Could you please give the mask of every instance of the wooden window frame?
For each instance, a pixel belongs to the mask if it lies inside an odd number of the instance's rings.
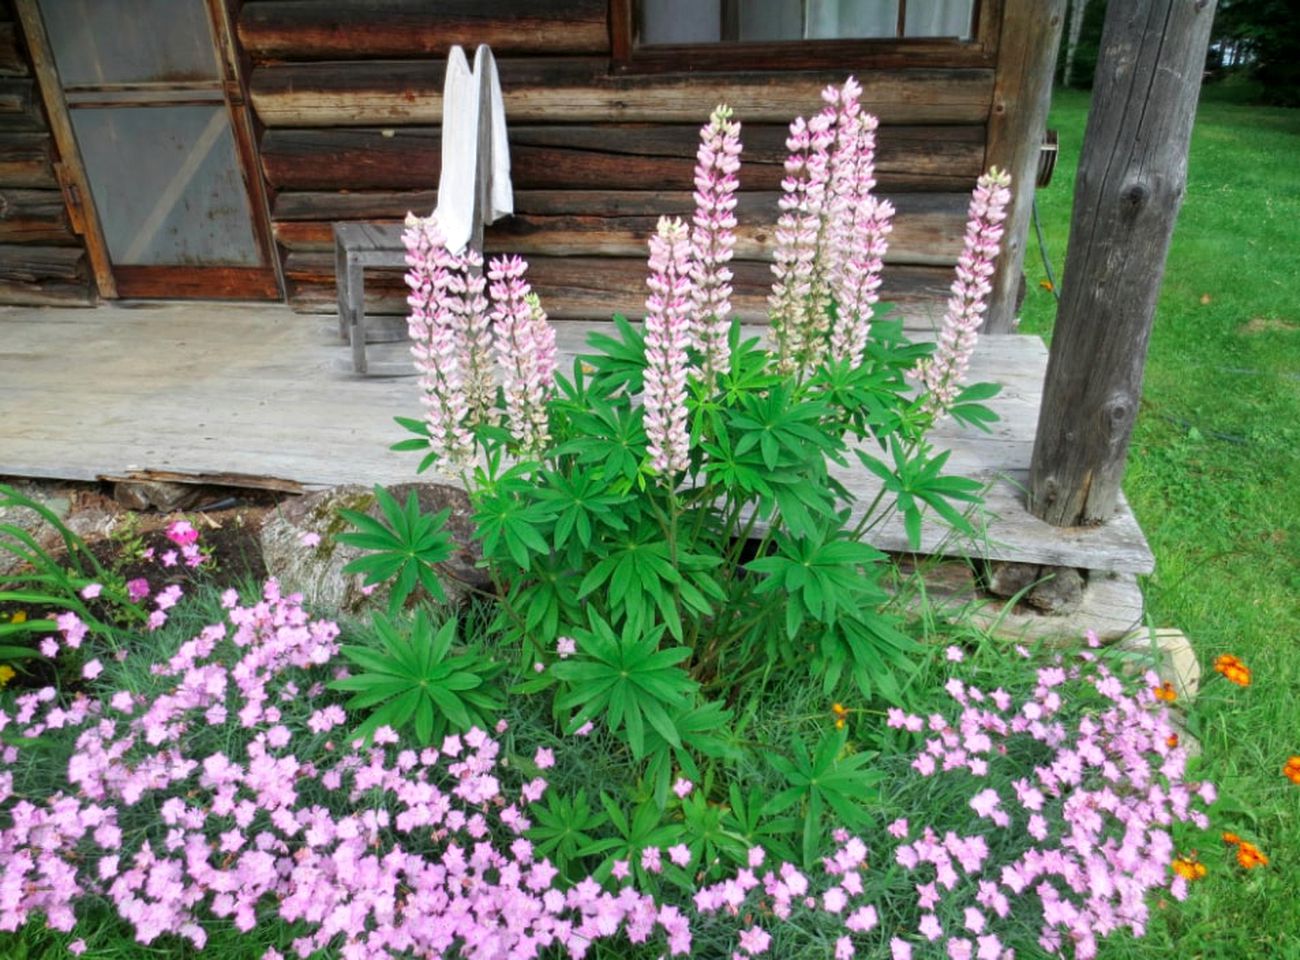
[[[610,0],[611,69],[615,73],[636,74],[789,70],[926,68],[989,68],[995,65],[1002,10],[1002,0],[975,0],[974,33],[969,41],[937,38],[884,38],[747,43],[743,42],[659,45],[638,48],[635,43],[634,0]],[[900,20],[905,6],[900,3]]]

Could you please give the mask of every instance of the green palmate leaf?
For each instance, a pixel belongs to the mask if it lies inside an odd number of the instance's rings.
[[[776,536],[776,555],[756,559],[746,564],[746,569],[767,575],[754,590],[758,596],[782,591],[790,597],[786,607],[787,634],[792,639],[806,620],[833,625],[844,612],[857,610],[866,603],[884,599],[874,576],[866,575],[864,571],[875,567],[885,559],[881,552],[864,543],[846,539],[823,540],[823,534],[816,531],[812,537]]]
[[[835,813],[837,822],[851,830],[860,830],[873,823],[869,810],[877,795],[875,785],[885,776],[881,771],[865,769],[873,757],[866,753],[846,753],[846,734],[840,730],[823,736],[811,755],[801,737],[795,736],[791,741],[791,757],[772,756],[769,761],[774,769],[784,777],[789,786],[772,796],[762,807],[764,815],[783,813],[793,808],[800,812],[802,821],[802,854],[805,868],[811,868],[825,840],[822,822],[828,806]]]
[[[565,689],[556,702],[558,710],[576,710],[568,725],[571,732],[590,720],[603,719],[612,732],[623,732],[636,758],[646,756],[647,726],[675,748],[682,744],[672,716],[688,708],[698,685],[677,665],[691,654],[689,648],[680,647],[658,650],[658,643],[664,631],[663,624],[641,633],[630,621],[618,636],[604,619],[592,610],[589,630],[574,631],[579,655],[552,665],[551,671]]]
[[[362,573],[368,586],[393,580],[389,602],[389,614],[394,615],[403,607],[417,585],[421,585],[436,600],[445,601],[446,597],[435,571],[436,565],[447,560],[452,554],[451,536],[443,529],[451,512],[448,508],[431,515],[421,511],[416,491],[412,491],[403,506],[383,487],[376,485],[374,494],[383,516],[382,521],[355,510],[340,510],[339,515],[355,527],[357,531],[338,534],[337,540],[369,552],[344,566],[343,573]]]
[[[528,808],[534,824],[525,834],[535,846],[535,854],[539,857],[551,857],[561,871],[567,874],[584,849],[590,848],[596,841],[595,832],[609,822],[608,814],[592,808],[585,789],[580,788],[572,795],[567,795],[556,790],[547,791],[545,804],[535,803]]]
[[[358,670],[353,675],[333,681],[329,687],[352,694],[347,705],[349,710],[369,713],[356,730],[356,737],[367,738],[384,725],[399,729],[411,725],[420,743],[431,743],[450,728],[464,731],[475,725],[487,730],[494,724],[493,714],[504,706],[497,691],[487,685],[503,668],[472,649],[457,654],[452,651],[456,622],[450,619],[435,631],[425,610],[418,610],[411,621],[396,621],[377,615],[373,621],[375,636],[372,646],[346,645],[340,651]]]
[[[581,358],[595,369],[594,380],[598,389],[607,393],[620,388],[625,389],[628,394],[636,394],[642,392],[645,367],[645,340],[643,332],[633,327],[623,315],[614,314],[613,322],[617,337],[597,332],[588,334],[588,345],[601,352],[594,355],[585,355]]]

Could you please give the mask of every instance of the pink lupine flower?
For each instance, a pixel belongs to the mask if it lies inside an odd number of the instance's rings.
[[[831,358],[858,366],[867,342],[874,305],[878,300],[878,292],[894,211],[892,204],[874,196],[875,146],[876,117],[862,111],[860,103],[861,86],[851,76],[840,89],[828,87],[822,97],[836,112],[836,138],[831,160],[830,194],[826,203],[829,217],[826,273],[837,304],[838,317],[830,336]]]
[[[687,348],[689,337],[689,251],[685,224],[680,219],[661,217],[656,235],[650,238],[649,276],[647,283],[652,293],[646,300],[644,399],[645,423],[651,466],[671,483],[672,475],[688,467],[689,445],[686,402]]]
[[[694,345],[701,353],[699,376],[704,383],[711,385],[716,375],[727,370],[733,272],[725,265],[732,259],[735,242],[737,173],[740,165],[740,124],[732,120],[732,110],[724,105],[718,105],[701,131],[695,171],[695,212],[691,237],[691,259],[692,301],[691,334]]]
[[[460,296],[451,302],[457,322],[459,360],[463,371],[469,419],[474,424],[494,422],[496,389],[493,331],[486,292],[487,280],[483,272],[483,257],[471,245],[456,258],[457,269],[451,289]]]
[[[809,122],[800,117],[791,123],[786,144],[790,154],[785,163],[786,176],[782,182],[781,214],[775,232],[776,244],[772,269],[775,278],[770,299],[779,367],[789,373],[819,360],[822,347],[820,340],[828,325],[826,313],[827,292],[817,276],[817,261],[824,217],[830,162],[829,149],[835,138],[832,119],[823,113]]]
[[[449,252],[433,218],[423,219],[408,214],[403,240],[407,250],[406,262],[409,268],[405,280],[410,289],[408,327],[415,365],[421,376],[422,401],[426,407],[431,450],[440,458],[458,466],[467,463],[473,455],[473,439],[466,425],[470,415],[466,394],[466,372],[463,367],[460,337],[463,285],[461,261]]]
[[[922,410],[940,418],[956,397],[960,381],[966,371],[986,309],[986,299],[992,288],[991,282],[1011,195],[1009,173],[992,168],[980,177],[971,199],[964,248],[957,265],[956,278],[943,320],[936,353],[918,364],[913,374],[926,392]]]
[[[490,290],[493,302],[492,318],[497,330],[495,345],[499,363],[504,372],[503,381],[506,412],[510,432],[523,451],[540,452],[548,438],[548,420],[546,402],[553,385],[556,365],[555,333],[525,277],[528,264],[518,256],[491,260],[488,275],[492,282]]]

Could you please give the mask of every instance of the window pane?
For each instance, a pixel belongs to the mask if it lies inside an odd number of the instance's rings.
[[[223,105],[73,109],[71,118],[114,265],[221,265],[252,266],[260,263],[248,199],[241,179],[230,122]]]
[[[218,64],[204,0],[40,0],[39,4],[62,82],[66,85],[81,85],[160,81],[181,82],[219,79]]]
[[[898,0],[807,0],[808,11],[806,36],[810,39],[891,38],[897,36]],[[916,0],[909,0],[909,13],[912,3]]]
[[[751,42],[764,42],[798,40],[803,38],[803,0],[746,0],[739,4],[739,40]]]
[[[640,42],[646,45],[696,43],[715,43],[721,40],[721,0],[642,0],[640,5],[642,16],[641,21]]]
[[[971,39],[974,0],[908,0],[906,8],[905,35],[909,37],[943,37],[965,39]]]

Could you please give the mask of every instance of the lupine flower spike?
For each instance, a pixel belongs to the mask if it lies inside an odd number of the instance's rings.
[[[894,212],[891,202],[874,197],[874,157],[877,117],[862,111],[859,99],[862,89],[851,77],[841,89],[827,88],[822,97],[831,105],[837,106],[836,141],[832,159],[829,244],[829,279],[837,307],[838,320],[831,331],[830,349],[833,360],[859,365],[867,343],[874,304],[878,301],[878,290]]]
[[[737,173],[740,165],[740,124],[732,120],[732,110],[719,104],[702,130],[695,171],[695,212],[691,237],[691,261],[692,299],[691,338],[701,355],[698,376],[703,383],[710,386],[717,375],[727,369],[732,287],[732,273],[726,264],[732,259],[735,242]]]
[[[986,299],[990,291],[995,259],[999,252],[1010,195],[1010,175],[995,168],[991,168],[979,179],[971,201],[964,248],[956,268],[957,275],[943,320],[936,354],[918,364],[913,374],[926,392],[923,409],[938,418],[950,407],[969,363],[986,308]]]
[[[829,148],[836,136],[830,121],[823,113],[808,123],[801,117],[792,122],[786,144],[790,153],[785,163],[786,176],[782,182],[781,214],[776,227],[773,272],[775,276],[770,302],[779,369],[788,373],[811,363],[818,352],[818,332],[825,329],[828,294],[817,281],[817,264],[829,175]]]
[[[651,292],[646,302],[647,314],[644,327],[646,361],[644,403],[646,432],[652,468],[667,477],[687,467],[689,446],[686,403],[687,348],[689,340],[689,248],[686,226],[680,219],[661,217],[656,235],[650,238],[649,276],[647,283]]]
[[[547,399],[553,385],[556,362],[555,333],[525,277],[527,263],[519,257],[496,258],[491,262],[488,275],[492,282],[490,291],[493,302],[492,319],[496,328],[495,346],[503,374],[504,397],[509,430],[522,451],[534,454],[544,447],[548,438]]]
[[[457,327],[461,365],[464,372],[467,405],[471,424],[485,424],[495,422],[496,387],[492,330],[485,291],[487,280],[483,274],[483,257],[472,247],[468,246],[457,259],[459,268],[455,285],[461,289],[461,298],[453,303],[459,321]]]
[[[466,426],[469,411],[466,399],[462,353],[457,333],[460,296],[456,289],[456,274],[460,268],[458,260],[449,252],[433,218],[426,219],[408,215],[402,239],[407,249],[406,261],[409,268],[405,279],[410,290],[408,328],[426,412],[431,450],[442,460],[452,464],[466,464],[473,456],[473,439]]]

